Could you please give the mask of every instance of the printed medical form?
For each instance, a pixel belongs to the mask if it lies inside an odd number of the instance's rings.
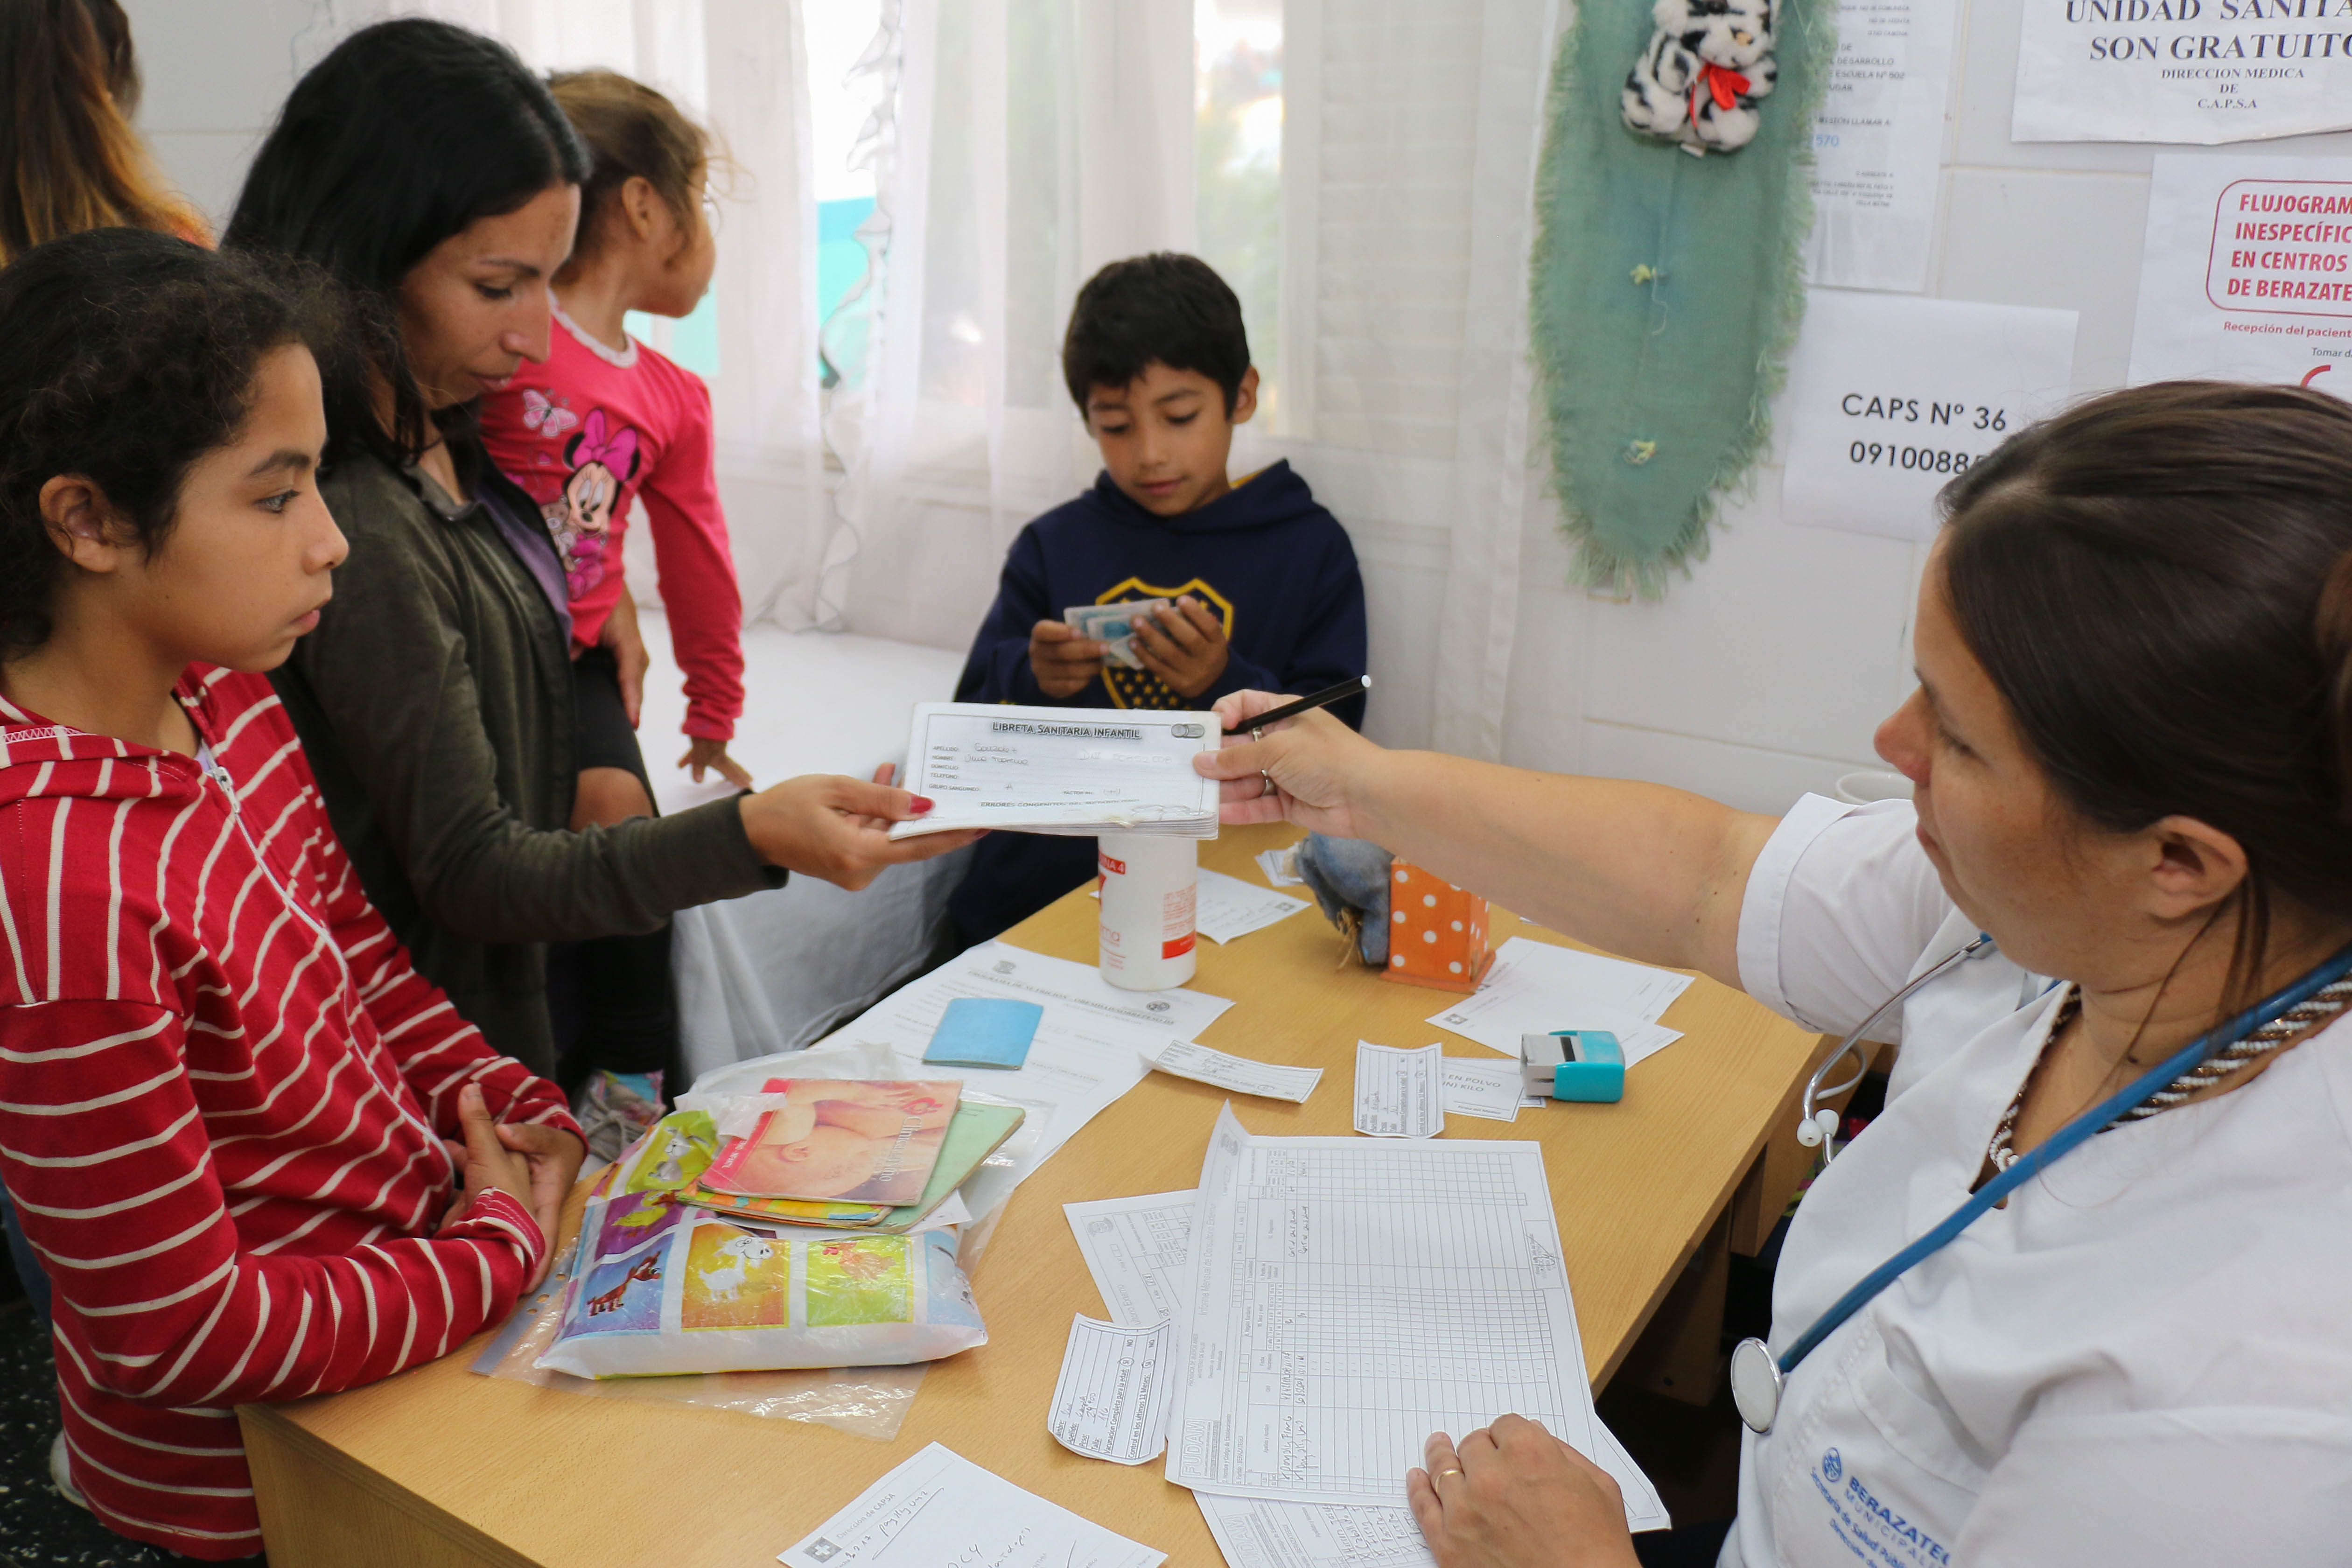
[[[966,828],[1012,828],[1046,834],[1095,837],[1106,832],[1157,833],[1202,838],[1216,837],[1219,784],[1192,771],[1192,757],[1222,745],[1220,722],[1213,712],[1074,709],[971,703],[928,703],[916,706],[903,786],[936,803],[933,811],[891,828],[892,838]]]

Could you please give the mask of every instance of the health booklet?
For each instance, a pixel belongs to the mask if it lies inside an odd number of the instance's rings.
[[[960,1081],[775,1079],[767,1091],[785,1095],[784,1106],[764,1112],[750,1134],[729,1143],[701,1175],[702,1187],[740,1196],[896,1205],[912,1204],[923,1194],[958,1106],[961,1087]]]
[[[915,708],[904,787],[936,803],[930,813],[891,826],[892,838],[967,828],[1004,828],[1062,836],[1097,837],[1105,833],[1142,833],[1199,838],[1216,837],[1220,784],[1193,771],[1192,758],[1223,744],[1220,721],[1209,711],[1034,707],[974,703],[923,703]]]
[[[964,1101],[959,1105],[924,1192],[914,1204],[889,1207],[772,1198],[742,1197],[691,1184],[678,1194],[684,1202],[719,1213],[817,1228],[869,1230],[880,1234],[900,1234],[921,1223],[951,1196],[1021,1126],[1026,1114],[1017,1107]]]

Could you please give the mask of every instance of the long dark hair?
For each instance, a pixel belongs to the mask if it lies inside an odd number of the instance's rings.
[[[227,245],[299,255],[322,266],[352,292],[359,309],[354,353],[323,369],[331,452],[370,451],[392,464],[410,460],[434,443],[437,434],[401,347],[395,294],[404,277],[436,246],[481,218],[514,211],[552,184],[579,183],[590,169],[587,154],[555,101],[510,49],[493,39],[446,23],[413,17],[379,24],[347,37],[299,81],[251,166],[226,236]],[[379,418],[373,389],[388,384],[394,404],[389,431]]]
[[[128,21],[116,0],[0,0],[0,262],[47,240],[89,228],[126,226],[200,237],[206,231],[201,219],[166,186],[130,122],[140,88]]]
[[[2024,742],[2066,803],[2092,824],[2126,834],[2179,813],[2236,838],[2248,858],[2224,1010],[2247,1004],[2261,978],[2275,897],[2326,918],[2352,919],[2352,405],[2296,387],[2184,382],[2149,385],[2094,399],[2019,435],[1948,487],[1944,585],[1961,636],[2006,700]]]
[[[204,454],[230,441],[250,411],[259,363],[273,348],[299,341],[322,354],[338,329],[332,289],[314,268],[210,250],[151,230],[119,227],[87,231],[37,246],[0,271],[0,656],[19,654],[46,642],[52,630],[52,596],[67,564],[40,510],[41,488],[58,474],[82,474],[103,489],[110,510],[151,553],[169,534],[185,473]]]

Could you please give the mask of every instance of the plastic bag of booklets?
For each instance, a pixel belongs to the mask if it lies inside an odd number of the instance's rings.
[[[800,1240],[742,1228],[676,1200],[672,1194],[706,1167],[717,1152],[716,1124],[706,1110],[683,1110],[665,1118],[603,1174],[587,1202],[578,1253],[552,1343],[535,1365],[587,1377],[892,1365],[934,1361],[987,1342],[951,1229],[893,1236],[815,1232]]]

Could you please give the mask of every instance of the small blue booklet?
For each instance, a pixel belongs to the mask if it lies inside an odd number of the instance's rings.
[[[926,1064],[1018,1069],[1023,1066],[1045,1011],[1040,1004],[1012,999],[965,997],[950,1000],[922,1058]]]

